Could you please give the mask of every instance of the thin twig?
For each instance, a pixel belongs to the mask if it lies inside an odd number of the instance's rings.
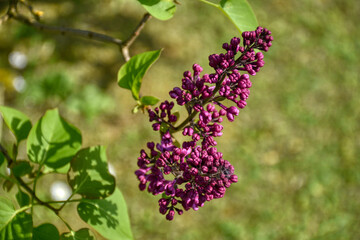
[[[145,13],[143,17],[138,25],[133,32],[129,37],[127,40],[125,40],[122,46],[122,52],[126,61],[128,61],[130,59],[129,52],[129,48],[133,43],[139,35],[142,30],[147,22],[147,21],[151,19],[151,15],[149,13]]]
[[[55,26],[51,26],[43,24],[33,20],[29,19],[24,16],[20,14],[11,14],[10,17],[21,22],[34,27],[40,30],[59,33],[62,35],[66,35],[68,34],[95,40],[105,42],[112,43],[117,45],[121,47],[122,45],[122,40],[103,34],[91,31],[84,30],[71,28]]]
[[[98,41],[110,43],[117,45],[120,49],[125,61],[129,61],[130,59],[129,48],[137,38],[148,20],[151,19],[151,15],[148,13],[144,14],[144,15],[140,22],[129,37],[124,41],[114,37],[107,35],[91,31],[72,28],[56,26],[52,26],[44,24],[39,22],[40,14],[36,11],[34,9],[31,4],[30,4],[24,0],[20,0],[21,5],[22,4],[27,8],[30,13],[35,19],[31,19],[21,14],[17,11],[17,7],[19,0],[9,0],[9,6],[8,10],[6,14],[0,18],[0,24],[11,18],[20,22],[38,29],[42,31],[46,31],[58,33],[64,35],[72,35]]]

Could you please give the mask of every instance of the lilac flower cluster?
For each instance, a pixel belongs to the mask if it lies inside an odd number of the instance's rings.
[[[147,145],[149,151],[142,150],[138,159],[139,168],[135,173],[140,183],[139,190],[147,190],[154,195],[163,194],[158,203],[160,213],[166,215],[166,220],[173,220],[176,211],[180,216],[186,210],[192,209],[196,210],[204,205],[206,201],[223,197],[227,188],[238,180],[233,167],[229,162],[223,159],[223,154],[217,150],[215,138],[222,135],[224,115],[231,123],[239,113],[239,109],[245,108],[250,92],[251,82],[248,74],[255,75],[264,65],[264,55],[260,52],[255,52],[254,49],[268,51],[273,39],[269,30],[259,27],[254,31],[242,33],[243,41],[242,47],[240,38],[234,38],[228,43],[223,43],[224,54],[213,54],[209,56],[209,65],[214,69],[215,73],[201,75],[203,68],[197,64],[193,64],[193,74],[189,70],[183,73],[182,88],[176,87],[170,91],[170,97],[176,100],[177,104],[186,108],[188,115],[184,121],[175,127],[178,117],[172,113],[174,102],[164,101],[155,110],[148,109],[150,122],[154,122],[152,126],[155,131],[160,131],[161,137],[161,142],[156,144],[150,141]],[[189,141],[184,141],[181,146],[177,144],[172,134],[181,130],[183,135],[190,137]],[[225,100],[229,100],[236,105],[227,106],[221,103]]]

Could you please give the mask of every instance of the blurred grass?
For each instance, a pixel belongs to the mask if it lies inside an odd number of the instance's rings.
[[[63,100],[49,96],[39,104],[31,100],[32,92],[18,93],[7,91],[6,104],[22,109],[35,120],[48,108],[59,107],[64,117],[82,130],[85,146],[100,144],[108,145],[108,159],[116,168],[118,185],[127,201],[135,239],[275,239],[360,240],[360,113],[359,76],[360,34],[358,30],[360,1],[323,0],[311,1],[280,0],[270,1],[251,0],[251,4],[261,25],[270,28],[275,39],[273,46],[265,56],[266,65],[254,79],[248,106],[240,114],[232,124],[224,124],[224,136],[217,139],[219,149],[234,166],[240,180],[228,190],[224,199],[209,202],[197,212],[190,211],[170,222],[158,213],[157,198],[139,191],[134,173],[139,150],[145,146],[147,141],[158,141],[158,136],[152,132],[145,115],[131,115],[130,111],[134,104],[129,93],[116,86],[116,72],[123,62],[116,47],[76,38],[38,32],[15,22],[9,22],[0,27],[0,67],[13,74],[21,74],[25,76],[28,86],[39,84],[39,76],[48,76],[55,72],[63,73],[71,84],[72,95]],[[142,89],[143,95],[154,95],[166,100],[169,89],[180,84],[182,72],[191,68],[192,63],[200,63],[207,71],[207,55],[221,51],[221,44],[237,34],[236,30],[220,12],[196,1],[182,1],[175,16],[171,21],[163,22],[154,19],[150,21],[131,50],[132,55],[145,51],[164,48],[161,58],[146,75]],[[103,32],[122,38],[127,36],[140,19],[144,11],[135,1],[44,1],[34,1],[35,8],[45,11],[44,21],[52,24],[77,27]],[[95,86],[111,98],[110,108],[99,106],[90,121],[85,114],[87,106],[99,105],[100,98],[92,98],[91,90],[86,99],[81,94],[85,86]],[[19,71],[11,68],[7,61],[8,54],[16,49],[28,55],[29,65],[25,70]],[[64,215],[76,229],[82,226],[74,214],[75,206],[70,206]],[[35,221],[53,221],[51,212],[46,220],[40,211]],[[68,103],[70,97],[85,100],[76,102],[78,108]],[[42,185],[46,190],[48,180],[44,179]],[[65,227],[58,223],[62,231],[66,231]],[[43,198],[48,197],[44,191]]]

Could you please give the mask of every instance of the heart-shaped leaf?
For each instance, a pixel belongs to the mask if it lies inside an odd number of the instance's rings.
[[[78,205],[77,210],[80,217],[97,231],[104,237],[108,239],[116,239],[129,240],[133,239],[126,204],[124,199],[119,189],[115,189],[114,193],[106,199],[98,199],[94,200],[90,199],[83,199]]]
[[[115,180],[114,176],[109,173],[105,147],[101,146],[95,146],[97,147],[86,148],[79,151],[76,155],[71,162],[71,167],[68,173],[68,181],[73,190],[73,193],[81,194],[85,198],[89,198],[93,199],[100,198],[104,198],[112,194],[115,188]]]
[[[82,138],[79,130],[75,127],[65,121],[59,114],[57,108],[46,112],[44,116],[37,122],[30,132],[27,143],[27,154],[30,160],[41,165],[45,164],[48,168],[52,168],[57,172],[66,173],[68,169],[67,165],[76,153],[81,147]]]
[[[158,59],[160,55],[162,50],[158,50],[152,51],[142,53],[137,55],[133,57],[126,63],[122,65],[118,73],[118,85],[123,88],[131,90],[133,96],[135,100],[139,100],[139,94],[143,77],[151,65]]]
[[[16,137],[18,143],[22,140],[26,139],[29,133],[32,126],[32,125],[29,119],[26,115],[19,111],[9,107],[1,106],[0,107],[0,111],[6,124],[8,127]]]

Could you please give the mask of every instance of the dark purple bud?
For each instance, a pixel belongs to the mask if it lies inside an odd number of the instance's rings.
[[[152,126],[154,131],[159,131],[160,129],[160,124],[158,123],[154,123]]]

